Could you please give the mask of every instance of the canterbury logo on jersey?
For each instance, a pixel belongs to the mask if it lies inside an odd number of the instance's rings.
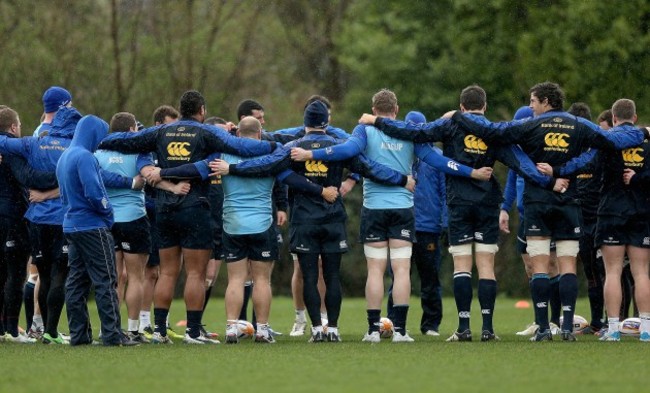
[[[174,160],[189,161],[189,157],[191,153],[187,148],[191,144],[188,142],[170,142],[167,146],[167,151],[169,155],[167,158],[169,160]]]
[[[482,139],[470,134],[470,135],[465,136],[464,141],[465,147],[465,152],[476,154],[485,154],[488,148]]]
[[[304,176],[320,176],[322,177],[327,176],[328,168],[321,160],[316,161],[314,160],[307,160],[305,163],[305,168],[307,172]]]
[[[625,166],[630,167],[640,167],[644,165],[643,160],[644,162],[644,158],[641,154],[645,151],[641,148],[630,148],[622,150],[622,156],[625,163]]]
[[[569,144],[566,139],[570,138],[569,134],[563,133],[558,133],[550,132],[552,133],[547,133],[544,140],[546,145],[544,149],[546,151],[556,151],[560,152],[567,153]]]

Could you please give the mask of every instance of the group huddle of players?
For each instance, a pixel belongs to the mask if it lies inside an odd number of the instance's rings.
[[[411,112],[400,122],[396,94],[384,88],[372,96],[372,114],[364,114],[351,134],[330,125],[330,104],[324,96],[312,96],[305,105],[303,126],[272,132],[265,131],[263,107],[251,99],[240,103],[237,126],[220,118],[208,118],[202,94],[188,90],[180,99],[179,110],[163,105],[154,112],[154,126],[144,129],[129,112],[116,113],[108,124],[94,115],[82,116],[71,104],[71,93],[55,86],[44,93],[44,119],[33,137],[20,137],[20,118],[10,107],[0,107],[0,181],[4,182],[0,196],[3,254],[2,338],[9,342],[83,345],[95,343],[86,305],[90,288],[94,286],[103,345],[171,344],[174,336],[189,344],[216,344],[220,341],[202,325],[203,313],[222,260],[227,266],[225,343],[239,343],[248,300],[252,298],[254,341],[273,344],[278,333],[269,327],[273,263],[279,259],[280,227],[289,221],[289,247],[294,256],[293,290],[296,318],[291,336],[305,335],[307,313],[311,323],[310,342],[341,342],[338,324],[342,301],[340,272],[341,256],[349,249],[343,196],[363,177],[363,203],[359,236],[367,261],[366,293],[368,329],[362,341],[379,343],[384,322],[381,317],[386,270],[392,274],[389,307],[393,342],[414,342],[406,328],[411,290],[410,273],[412,259],[421,275],[423,316],[420,331],[437,337],[442,313],[438,273],[440,231],[446,226],[454,268],[453,290],[458,312],[458,327],[447,341],[471,341],[472,268],[476,264],[482,321],[480,341],[499,341],[492,322],[497,289],[494,265],[499,229],[507,230],[508,208],[518,196],[521,250],[529,275],[535,318],[531,341],[552,340],[554,333],[566,341],[575,341],[574,317],[578,288],[576,261],[578,254],[589,271],[592,320],[584,332],[599,333],[604,341],[620,341],[621,277],[626,260],[633,280],[641,341],[650,341],[650,222],[647,156],[648,129],[636,127],[636,105],[629,99],[618,99],[611,108],[611,129],[605,130],[579,114],[564,112],[564,93],[556,83],[544,82],[530,88],[530,106],[521,109],[513,122],[493,123],[486,119],[487,97],[480,85],[469,86],[460,93],[460,109],[429,123],[420,112]],[[186,333],[177,336],[168,326],[169,310],[181,268],[185,270]],[[512,168],[504,197],[491,169],[497,160]],[[19,333],[18,322],[24,292],[25,299],[29,332]],[[66,307],[70,338],[57,332],[64,303]],[[127,303],[128,327],[122,332],[119,302]],[[30,254],[32,262],[28,284],[23,290]],[[607,313],[607,325],[602,322],[603,300]]]

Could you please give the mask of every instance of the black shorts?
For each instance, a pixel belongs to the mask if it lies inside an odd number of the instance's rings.
[[[0,217],[0,233],[2,234],[0,237],[5,243],[0,243],[3,252],[7,252],[11,249],[17,252],[24,253],[31,253],[27,221],[23,218],[12,218]],[[0,261],[0,263],[4,263],[6,261]]]
[[[205,206],[194,206],[170,212],[158,212],[156,219],[160,237],[159,249],[179,246],[188,249],[196,249],[207,250],[212,249],[213,245],[210,222],[210,212],[209,208],[206,204]]]
[[[520,218],[520,224],[518,229],[517,238],[517,250],[519,254],[527,254],[527,245],[525,233],[525,227],[524,220]],[[550,251],[555,253],[556,248],[556,244],[554,240],[552,240],[550,246]]]
[[[346,227],[345,222],[332,223],[317,225],[304,224],[292,225],[289,232],[290,238],[290,250],[294,253],[344,253],[348,251]]]
[[[415,225],[414,212],[412,208],[394,209],[370,209],[363,207],[361,213],[360,232],[359,237],[360,243],[368,243],[388,241],[390,239],[396,239],[408,241],[412,243],[415,241]]]
[[[150,225],[148,217],[144,216],[131,222],[115,223],[111,229],[115,245],[115,250],[131,254],[149,254],[151,251],[151,244]]]
[[[279,252],[277,240],[277,234],[273,225],[265,231],[257,234],[235,235],[231,235],[224,231],[223,234],[223,250],[226,263],[233,262],[248,258],[249,260],[267,262],[275,262],[278,258]]]
[[[643,248],[650,248],[650,223],[642,217],[636,216],[625,217],[621,216],[599,216],[598,218],[595,239],[595,243],[597,247],[604,246],[611,246],[628,245]]]
[[[578,240],[582,235],[581,225],[582,219],[580,206],[576,204],[555,205],[543,203],[527,203],[524,211],[525,233],[527,237],[536,236],[551,237],[555,240]]]
[[[458,205],[451,205],[448,210],[449,244],[453,246],[466,244],[470,244],[473,242],[485,244],[497,244],[499,233],[499,216],[500,210],[498,205],[490,206]]]
[[[156,215],[155,211],[147,210],[147,216],[149,220],[150,224],[150,229],[151,249],[147,263],[147,266],[152,267],[156,267],[160,265],[159,249],[160,239],[158,228],[156,224]]]
[[[66,268],[68,261],[68,243],[63,233],[63,227],[59,225],[55,225],[31,223],[29,225],[29,235],[33,259],[33,264],[40,269],[46,269],[55,264],[60,268]]]

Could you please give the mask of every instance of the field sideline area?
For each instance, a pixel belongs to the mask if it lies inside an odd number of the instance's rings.
[[[143,345],[135,348],[72,347],[0,343],[0,392],[163,392],[212,391],[261,392],[518,392],[643,392],[649,386],[650,378],[647,373],[650,345],[641,343],[635,338],[625,338],[619,343],[602,343],[592,336],[579,336],[579,342],[530,343],[514,334],[532,320],[532,309],[514,309],[515,299],[498,298],[495,314],[495,328],[502,341],[497,343],[445,343],[445,339],[454,329],[456,323],[454,299],[445,299],[445,314],[440,337],[425,337],[419,334],[419,299],[413,299],[408,327],[416,342],[411,344],[392,344],[388,339],[373,345],[360,341],[365,328],[365,299],[344,299],[341,321],[342,343],[309,344],[306,337],[288,337],[294,315],[290,298],[274,298],[271,321],[273,328],[284,333],[275,345],[256,344],[247,339],[237,345],[193,346],[177,343],[172,346]],[[209,328],[223,335],[224,323],[223,299],[211,299],[204,320]],[[175,300],[170,319],[174,323],[184,317],[184,303]],[[480,316],[475,303],[472,318],[475,336],[479,334]],[[578,314],[588,317],[587,299],[578,299]],[[91,310],[94,327],[99,325],[95,310]],[[66,331],[64,318],[60,326]]]

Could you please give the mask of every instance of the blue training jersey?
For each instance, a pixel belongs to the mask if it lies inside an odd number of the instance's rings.
[[[106,191],[114,210],[114,218],[115,222],[122,223],[134,221],[146,215],[144,190],[136,190],[120,188],[107,188]],[[94,153],[101,167],[106,170],[123,176],[132,178],[138,175],[143,167],[149,165],[153,165],[153,160],[151,154],[125,154],[115,151],[103,150],[99,150]]]
[[[373,126],[357,126],[353,133],[353,138],[365,139],[365,153],[368,158],[406,175],[411,174],[414,157],[414,143],[389,137]],[[385,185],[377,183],[369,179],[364,179],[363,190],[363,206],[370,209],[390,209],[409,208],[413,207],[413,194],[405,188]]]
[[[224,196],[223,207],[223,230],[230,235],[241,235],[262,233],[270,227],[273,221],[272,194],[275,177],[250,178],[234,176],[222,176],[222,184]],[[251,159],[223,153],[221,159],[231,164],[236,164]]]

